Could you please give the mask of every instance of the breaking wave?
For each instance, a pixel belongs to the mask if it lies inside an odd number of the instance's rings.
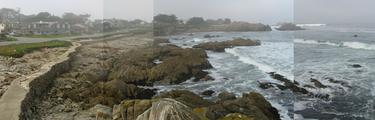
[[[295,44],[296,43],[307,44],[326,45],[328,45],[338,47],[345,47],[355,49],[373,50],[375,50],[375,46],[374,44],[370,44],[359,42],[348,42],[336,43],[327,41],[313,40],[298,39],[294,39]]]

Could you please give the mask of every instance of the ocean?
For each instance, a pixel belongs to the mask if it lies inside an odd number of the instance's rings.
[[[240,96],[244,93],[255,91],[264,95],[279,112],[283,120],[298,119],[311,119],[330,120],[335,119],[371,120],[375,119],[375,102],[374,98],[375,94],[375,27],[315,24],[313,25],[300,25],[308,29],[301,31],[279,31],[275,30],[268,32],[216,32],[194,33],[194,35],[185,34],[173,36],[169,36],[170,42],[184,48],[189,48],[200,43],[212,41],[224,41],[239,37],[262,41],[260,46],[247,46],[228,48],[222,53],[207,51],[210,63],[213,65],[213,69],[207,70],[215,80],[206,82],[197,82],[187,81],[178,85],[160,85],[154,86],[161,91],[166,91],[174,89],[185,89],[198,93],[208,90],[214,90],[215,94],[211,97],[206,97],[206,99],[215,99],[217,94],[223,91],[233,92]],[[315,94],[328,94],[330,98],[326,99],[299,94],[295,94],[287,89],[283,91],[275,88],[269,89],[263,89],[259,87],[259,82],[283,83],[270,77],[268,72],[275,72],[284,76],[290,80],[295,80],[301,86]],[[316,79],[327,87],[321,88],[313,88],[304,86],[315,86],[311,79]],[[207,34],[220,36],[213,38],[203,38]]]

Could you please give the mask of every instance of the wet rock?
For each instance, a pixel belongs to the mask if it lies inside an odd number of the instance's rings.
[[[170,43],[169,39],[167,38],[154,38],[153,45],[158,45],[162,43]]]
[[[260,41],[247,39],[239,38],[235,38],[237,39],[221,42],[210,42],[202,43],[198,45],[193,46],[193,48],[201,48],[207,50],[211,50],[217,52],[225,52],[225,48],[231,48],[235,46],[255,46],[260,45]]]
[[[236,99],[236,95],[235,94],[224,91],[225,92],[221,92],[218,96],[219,99],[223,101],[226,100],[231,100]]]
[[[152,101],[150,100],[124,100],[118,105],[114,105],[113,110],[113,120],[135,120],[139,115],[143,113],[152,106]]]
[[[218,35],[214,35],[206,34],[205,33],[204,38],[208,38],[221,37]]]
[[[154,99],[161,98],[171,98],[183,103],[188,106],[192,108],[200,107],[204,107],[212,104],[213,103],[209,101],[204,99],[198,95],[195,94],[189,91],[185,90],[172,90],[172,91],[164,93],[162,93],[159,95],[154,97]]]
[[[192,108],[191,108],[184,104],[176,100],[168,98],[163,98],[165,99],[156,100],[158,101],[153,102],[151,108],[150,108],[145,112],[137,117],[137,120],[199,120],[199,117],[193,112]]]
[[[293,92],[296,93],[308,94],[310,92],[308,91],[304,88],[298,86],[298,83],[294,82],[293,82],[290,80],[289,80],[283,76],[274,72],[271,72],[269,73],[272,78],[280,81],[284,83],[283,85],[277,84],[276,85],[279,89],[284,90],[289,89]]]
[[[222,118],[231,113],[239,113],[245,115],[254,117],[254,119],[258,120],[280,120],[280,116],[278,113],[277,109],[271,106],[271,104],[267,101],[265,99],[261,94],[253,92],[252,92],[248,94],[242,94],[244,95],[240,98],[230,100],[218,101],[216,104],[209,106],[206,115],[209,119],[217,119]]]
[[[356,34],[354,35],[352,36],[354,37],[358,37],[358,35]]]
[[[310,81],[313,82],[315,87],[322,88],[327,88],[327,86],[323,84],[316,79],[310,78]]]
[[[215,91],[211,90],[205,90],[207,91],[203,91],[201,94],[201,95],[208,96],[212,96],[213,93],[214,95]]]
[[[352,64],[351,67],[356,68],[361,68],[362,66],[358,64]]]
[[[259,82],[259,87],[263,89],[268,89],[274,87],[273,84],[274,83],[264,82]]]

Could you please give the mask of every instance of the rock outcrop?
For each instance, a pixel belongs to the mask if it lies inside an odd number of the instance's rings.
[[[193,48],[201,48],[207,50],[211,50],[217,52],[225,52],[225,48],[231,48],[237,46],[256,46],[261,44],[260,41],[247,39],[239,38],[235,38],[237,39],[227,41],[219,42],[210,42],[202,43],[198,45],[193,46]]]
[[[152,102],[151,100],[143,99],[145,100],[136,99],[134,100],[126,100],[122,101],[119,105],[115,105],[113,108],[113,120],[134,120],[140,115],[143,113],[152,106]]]
[[[241,98],[225,100],[220,100],[216,103],[213,105],[209,106],[206,115],[209,119],[229,118],[227,117],[232,113],[239,113],[247,116],[251,116],[254,120],[280,120],[280,116],[277,109],[271,106],[271,105],[261,94],[253,92],[252,92],[248,94],[244,94]]]
[[[176,46],[170,45],[160,47],[154,47],[136,50],[137,51],[132,51],[119,58],[115,63],[111,73],[110,72],[109,79],[112,80],[121,80],[128,84],[145,85],[151,86],[155,83],[162,84],[177,84],[185,81],[193,77],[198,79],[203,78],[209,73],[202,71],[213,67],[212,66],[207,59],[207,55],[204,50],[187,48],[187,49],[180,48]],[[160,60],[160,65],[153,62],[156,59]]]
[[[304,28],[298,26],[292,23],[285,23],[281,24],[282,25],[278,28],[276,28],[277,30],[284,31],[291,31],[300,30],[304,30]]]

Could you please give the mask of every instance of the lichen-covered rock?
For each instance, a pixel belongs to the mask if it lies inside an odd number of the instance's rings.
[[[224,91],[225,92],[221,92],[218,96],[219,99],[223,101],[226,100],[231,100],[236,99],[236,98],[235,94]]]
[[[200,120],[198,116],[193,112],[192,108],[191,108],[176,100],[168,98],[164,98],[156,101],[152,103],[152,106],[147,111],[142,114],[138,116],[136,120]]]
[[[230,100],[218,101],[215,105],[209,106],[206,115],[209,119],[217,119],[222,118],[231,113],[240,113],[244,115],[250,116],[257,120],[280,120],[280,116],[276,108],[272,107],[270,103],[260,94],[258,93],[252,92],[248,94],[242,94],[244,95],[240,98]]]
[[[198,95],[195,94],[189,91],[185,90],[172,90],[172,91],[164,93],[161,93],[160,95],[153,97],[156,98],[171,98],[181,102],[188,106],[192,108],[203,107],[209,106],[209,105],[213,104],[213,103],[209,101],[204,99]]]
[[[209,42],[203,43],[193,46],[193,48],[201,48],[207,50],[211,50],[217,52],[225,52],[225,48],[231,48],[235,46],[255,46],[260,45],[260,41],[247,39],[239,38],[235,38],[237,39],[227,41],[219,42]]]
[[[99,104],[96,105],[92,108],[90,110],[92,115],[90,116],[95,116],[97,120],[111,120],[112,118],[112,108],[110,108],[110,107]]]
[[[138,116],[143,113],[152,106],[152,101],[150,100],[123,100],[119,105],[115,105],[113,108],[113,120],[135,120],[137,117]]]
[[[220,120],[257,120],[255,119],[254,119],[251,117],[238,113],[233,113],[229,114],[224,117],[219,119]]]

